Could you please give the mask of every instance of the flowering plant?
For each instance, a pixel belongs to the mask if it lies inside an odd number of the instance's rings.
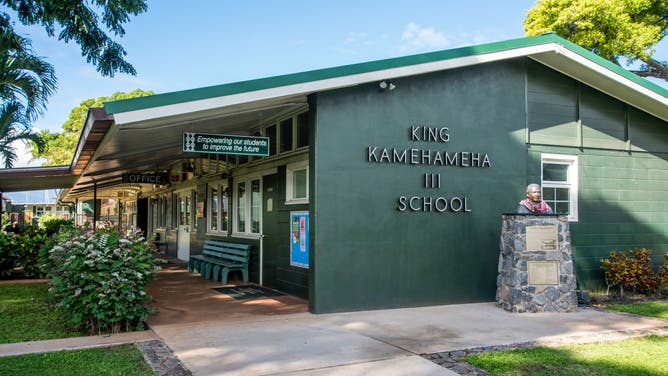
[[[535,204],[530,200],[528,198],[521,201],[520,201],[519,205],[521,205],[527,208],[530,212],[535,213],[550,213],[552,210],[550,206],[548,205],[546,201],[542,200],[540,200],[539,204]]]
[[[16,256],[16,241],[17,235],[6,231],[5,228],[10,224],[8,213],[3,213],[0,217],[0,276],[5,276],[10,275],[15,264]]]
[[[99,229],[95,231],[88,231],[78,228],[70,228],[56,235],[61,241],[50,250],[48,263],[52,279],[49,295],[57,308],[63,312],[74,328],[92,333],[114,333],[144,328],[143,324],[152,309],[148,304],[152,298],[146,293],[146,286],[154,277],[154,273],[160,269],[152,255],[153,248],[138,230],[123,234],[115,229]]]

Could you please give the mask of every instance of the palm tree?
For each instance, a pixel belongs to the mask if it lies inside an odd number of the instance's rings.
[[[25,117],[21,112],[21,104],[10,102],[0,105],[0,161],[4,161],[4,168],[11,168],[16,160],[17,156],[14,142],[32,142],[40,151],[43,147],[44,143],[39,133],[35,132],[25,121]]]
[[[21,140],[25,142],[31,141],[40,149],[43,145],[40,135],[30,128],[30,122],[35,120],[45,110],[48,97],[56,90],[57,82],[53,67],[37,56],[33,55],[30,40],[16,34],[8,25],[8,20],[0,15],[0,160],[4,160],[4,166],[10,168],[17,158],[15,149],[11,144],[15,141]]]

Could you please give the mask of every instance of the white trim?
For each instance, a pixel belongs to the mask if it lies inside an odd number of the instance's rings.
[[[569,166],[568,171],[568,182],[563,184],[553,183],[548,184],[548,187],[564,187],[569,188],[569,205],[571,209],[568,218],[569,222],[576,222],[579,220],[578,211],[579,202],[578,197],[579,197],[578,193],[579,181],[578,182],[579,171],[578,156],[572,155],[542,153],[541,156],[541,186],[544,187],[543,168],[543,164],[547,163],[558,164],[565,164]]]
[[[263,181],[262,176],[252,175],[246,175],[239,178],[235,178],[233,182],[233,196],[234,200],[233,205],[232,236],[256,238],[262,235],[263,227],[263,223],[262,219],[263,215]],[[259,201],[259,228],[257,233],[251,232],[252,222],[252,193],[251,188],[253,180],[259,180],[259,190],[260,194]],[[246,207],[244,211],[246,223],[246,229],[242,232],[239,231],[238,214],[239,213],[238,204],[239,200],[238,185],[244,182],[247,196],[245,202]]]
[[[309,164],[307,160],[303,161],[293,163],[286,165],[286,192],[285,203],[286,205],[301,204],[309,204]],[[294,194],[293,177],[294,172],[300,170],[306,170],[306,198],[294,198]]]
[[[207,190],[207,195],[206,200],[207,204],[206,227],[206,235],[213,235],[226,236],[229,232],[229,220],[230,206],[229,197],[227,197],[227,204],[228,224],[227,229],[223,229],[224,219],[224,212],[222,211],[224,202],[224,195],[227,188],[227,180],[216,180],[206,184]],[[217,229],[215,230],[211,230],[213,199],[212,189],[216,188],[219,203],[218,207],[216,223]]]
[[[315,92],[340,88],[381,80],[415,75],[508,59],[547,52],[557,52],[558,46],[555,42],[540,45],[518,48],[484,54],[467,56],[438,61],[351,75],[284,86],[205,99],[118,113],[114,114],[115,124],[126,124],[202,111],[247,103],[299,95],[305,95]]]
[[[582,65],[626,86],[631,89],[662,103],[668,105],[668,98],[665,97],[614,72],[581,55],[574,52],[558,44],[555,44],[556,48],[555,52],[561,54]]]

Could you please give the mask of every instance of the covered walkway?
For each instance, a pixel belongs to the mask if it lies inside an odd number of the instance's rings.
[[[187,264],[171,258],[162,268],[157,277],[148,288],[148,293],[155,299],[154,306],[160,311],[156,314],[151,315],[148,321],[149,326],[190,323],[203,321],[240,319],[305,312],[309,311],[307,301],[294,296],[284,295],[267,298],[259,298],[239,300],[214,290],[221,286],[221,282],[214,282],[187,271]],[[230,280],[231,284],[242,284],[237,280]]]

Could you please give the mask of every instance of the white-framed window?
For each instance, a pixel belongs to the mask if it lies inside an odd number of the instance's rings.
[[[207,225],[207,231],[211,233],[227,233],[229,225],[229,201],[227,184],[223,182],[218,182],[209,184],[208,189],[207,206],[208,204]]]
[[[578,221],[578,157],[572,155],[550,154],[541,154],[541,174],[542,198],[552,207],[553,211],[557,214],[567,215],[569,221]]]
[[[253,236],[261,234],[262,198],[262,188],[261,177],[243,177],[236,180],[234,187],[234,215],[233,231],[235,235],[244,235]]]
[[[286,204],[304,204],[309,202],[309,188],[308,161],[304,161],[295,163],[286,165]]]

